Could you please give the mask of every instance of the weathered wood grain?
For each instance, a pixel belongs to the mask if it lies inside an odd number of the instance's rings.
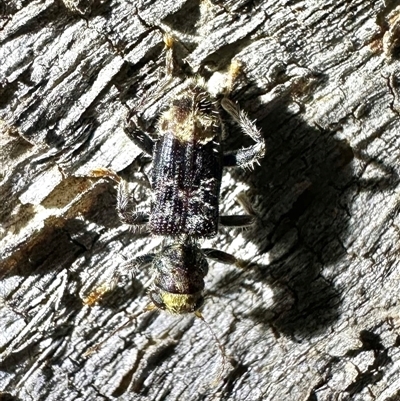
[[[0,302],[0,390],[20,400],[388,400],[400,399],[399,303],[399,209],[400,111],[399,94],[400,70],[399,22],[400,10],[395,1],[215,1],[211,2],[162,0],[134,1],[43,0],[22,2],[10,0],[0,5]],[[202,71],[209,76],[227,69],[233,57],[243,62],[245,72],[232,96],[257,122],[267,140],[267,157],[254,171],[228,170],[224,176],[221,201],[223,213],[240,211],[234,197],[245,189],[261,218],[257,226],[247,231],[223,230],[216,239],[207,243],[254,263],[245,271],[212,263],[207,280],[208,298],[202,312],[233,364],[221,373],[221,354],[209,330],[198,318],[147,313],[105,342],[99,351],[86,358],[83,354],[147,304],[146,289],[151,281],[151,271],[140,271],[135,277],[122,279],[115,290],[93,307],[81,301],[130,257],[157,249],[161,241],[130,231],[119,223],[115,210],[116,188],[110,180],[88,177],[93,168],[110,168],[131,181],[144,166],[143,157],[122,129],[128,112],[139,105],[146,91],[154,91],[164,72],[163,34],[167,30],[178,40],[177,51],[195,71]],[[230,123],[229,146],[240,147],[244,140],[237,127]],[[156,122],[157,103],[146,110],[147,120]],[[145,189],[137,185],[136,194],[141,203],[149,197]]]

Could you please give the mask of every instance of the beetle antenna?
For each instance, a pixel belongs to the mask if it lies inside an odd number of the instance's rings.
[[[144,309],[135,315],[131,315],[128,320],[111,332],[112,333],[105,338],[105,339],[93,346],[88,349],[83,355],[84,357],[88,357],[95,353],[99,351],[104,344],[105,343],[118,332],[129,325],[132,322],[142,315],[155,309],[157,308],[152,304],[148,304]]]
[[[228,360],[227,354],[224,346],[221,342],[216,335],[214,331],[208,322],[201,313],[202,312],[197,311],[193,314],[203,322],[211,334],[214,339],[214,340],[218,347],[222,358],[222,362],[219,369],[218,373],[215,379],[211,384],[213,385],[211,386],[216,386],[220,381],[224,372],[228,366],[229,364],[231,367],[231,363]]]

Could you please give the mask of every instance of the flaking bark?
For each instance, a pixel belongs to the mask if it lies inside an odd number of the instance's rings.
[[[0,390],[19,400],[335,400],[393,400],[400,397],[399,304],[399,162],[400,158],[399,47],[399,9],[394,1],[324,2],[200,1],[42,1],[20,2],[11,0],[0,5],[0,270]],[[113,276],[113,271],[130,258],[158,249],[159,239],[132,232],[119,222],[115,209],[116,189],[112,180],[90,177],[91,170],[109,167],[129,180],[139,179],[149,165],[124,132],[125,118],[164,77],[163,33],[167,31],[177,40],[177,52],[193,70],[216,79],[215,71],[225,71],[234,57],[244,63],[244,72],[231,96],[258,124],[267,140],[267,156],[254,171],[226,170],[222,183],[221,212],[241,213],[234,197],[245,189],[260,218],[255,227],[242,232],[222,228],[218,236],[207,244],[253,263],[243,270],[212,263],[207,280],[208,298],[202,312],[233,365],[222,370],[220,351],[205,323],[193,316],[177,317],[155,312],[145,313],[105,342],[92,356],[84,357],[85,352],[146,306],[151,270],[121,279],[115,289],[96,304],[94,290]],[[248,144],[235,125],[228,123],[230,148]],[[141,207],[149,197],[146,188],[137,184],[134,193]],[[145,118],[155,124],[157,104],[146,108]]]

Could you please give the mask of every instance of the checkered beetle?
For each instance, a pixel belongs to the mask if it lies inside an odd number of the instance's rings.
[[[137,145],[153,159],[151,182],[152,196],[151,209],[147,212],[137,212],[123,182],[119,185],[118,210],[122,222],[133,226],[146,225],[151,234],[163,236],[164,240],[161,249],[158,253],[138,257],[129,262],[133,270],[150,264],[154,272],[154,281],[149,293],[154,307],[176,314],[190,313],[198,310],[203,303],[204,278],[208,271],[207,257],[223,263],[240,264],[239,260],[230,254],[214,249],[201,249],[198,239],[214,237],[217,233],[219,224],[226,226],[243,227],[254,223],[254,214],[249,204],[244,197],[238,198],[247,213],[247,215],[219,216],[219,197],[223,166],[251,166],[262,158],[265,152],[265,142],[260,132],[243,111],[225,96],[219,101],[213,98],[209,92],[203,79],[199,78],[188,78],[185,83],[182,90],[171,99],[167,109],[162,113],[157,126],[157,139],[153,140],[150,134],[144,131],[139,111],[131,117],[130,136]],[[255,145],[228,153],[223,153],[223,141],[225,130],[220,114],[219,105],[239,124],[243,132],[255,141]],[[172,75],[174,66],[172,37],[165,35],[167,81]],[[227,79],[228,90],[240,68],[237,62],[232,64]]]
[[[159,119],[156,132],[158,136],[155,140],[144,129],[140,111],[135,111],[129,118],[128,133],[132,140],[146,153],[152,157],[153,163],[151,179],[152,200],[150,210],[144,212],[137,210],[135,202],[124,181],[119,178],[118,203],[118,212],[122,222],[132,226],[145,226],[150,233],[164,238],[161,250],[157,253],[136,257],[126,265],[134,270],[150,265],[154,272],[154,279],[149,294],[153,307],[175,314],[194,313],[203,305],[204,278],[208,271],[208,258],[224,263],[240,265],[242,261],[227,253],[214,249],[201,249],[198,239],[215,237],[219,226],[244,227],[253,224],[255,219],[254,212],[244,196],[237,198],[248,214],[219,216],[219,197],[223,166],[251,166],[262,158],[265,152],[265,142],[260,132],[243,111],[225,96],[219,101],[211,95],[203,78],[187,78],[181,91],[169,99],[168,106]],[[255,141],[254,145],[229,153],[223,153],[223,142],[225,130],[220,114],[220,106],[238,123],[244,133]],[[174,70],[173,41],[167,34],[165,38],[167,75],[160,87],[165,88],[170,81]],[[233,62],[226,80],[227,91],[231,89],[233,81],[240,69],[239,63]]]

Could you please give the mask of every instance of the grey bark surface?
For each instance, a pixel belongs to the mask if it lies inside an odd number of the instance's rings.
[[[0,4],[0,300],[0,399],[36,400],[400,400],[399,204],[400,114],[400,10],[395,1],[217,1],[211,2],[165,0],[129,1],[10,1]],[[222,183],[221,212],[240,213],[235,196],[245,190],[260,217],[256,226],[246,231],[222,229],[217,237],[205,243],[253,263],[243,270],[212,262],[206,283],[207,299],[202,312],[229,359],[229,366],[223,366],[219,348],[206,324],[193,316],[178,317],[155,311],[143,315],[104,342],[98,351],[87,357],[83,354],[148,305],[146,290],[151,282],[151,268],[121,279],[114,290],[91,306],[84,303],[85,297],[101,286],[126,259],[159,249],[160,239],[133,232],[119,222],[115,209],[117,187],[108,179],[89,177],[93,169],[110,168],[131,182],[146,163],[123,129],[127,114],[138,106],[146,92],[154,91],[164,72],[163,33],[169,31],[179,42],[177,49],[193,71],[218,72],[226,70],[233,58],[243,62],[244,72],[231,96],[261,128],[268,144],[266,158],[252,171],[226,170]],[[237,148],[249,142],[227,118],[230,147]],[[158,103],[146,109],[146,120],[155,125]],[[141,203],[150,196],[144,187],[132,185]]]

